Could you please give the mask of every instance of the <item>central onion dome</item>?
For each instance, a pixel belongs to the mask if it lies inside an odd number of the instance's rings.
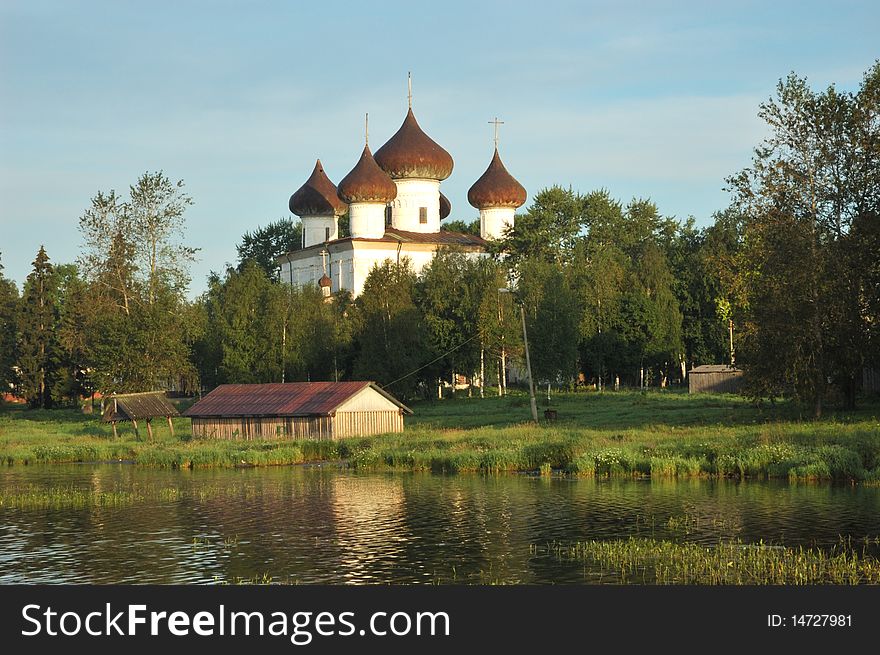
[[[359,161],[355,166],[340,182],[337,189],[337,195],[343,201],[350,204],[359,203],[386,203],[395,199],[397,195],[397,187],[389,176],[379,167],[368,146],[365,146]]]
[[[325,173],[319,158],[310,177],[289,199],[289,208],[291,212],[299,216],[318,216],[341,215],[345,213],[347,207],[338,197],[336,188]]]
[[[451,203],[447,197],[441,192],[439,195],[440,220],[442,220],[449,216],[451,212]]]
[[[481,177],[472,185],[468,192],[468,202],[477,209],[484,209],[500,207],[511,208],[516,208],[524,204],[527,199],[527,193],[524,187],[507,171],[502,162],[496,147],[492,160],[488,167]]]
[[[407,178],[417,178],[437,180],[444,180],[452,173],[454,163],[451,155],[422,131],[410,107],[404,121],[399,129],[375,154],[376,163],[394,179]]]

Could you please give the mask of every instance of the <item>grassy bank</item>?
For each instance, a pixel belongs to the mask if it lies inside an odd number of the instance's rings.
[[[477,471],[487,473],[523,471],[591,476],[786,478],[796,480],[847,480],[874,483],[880,481],[880,402],[863,402],[859,411],[829,416],[821,421],[801,420],[797,407],[789,403],[756,405],[738,397],[659,392],[556,395],[551,401],[559,419],[536,426],[528,424],[528,399],[520,394],[501,398],[462,398],[415,405],[405,433],[333,442],[223,442],[190,439],[187,419],[176,419],[176,438],[171,438],[165,425],[157,426],[155,440],[135,439],[130,429],[122,430],[118,439],[98,419],[69,411],[30,411],[6,408],[0,414],[0,460],[8,464],[124,460],[147,466],[182,467],[291,464],[309,461],[346,461],[349,466],[364,469],[449,472]]]

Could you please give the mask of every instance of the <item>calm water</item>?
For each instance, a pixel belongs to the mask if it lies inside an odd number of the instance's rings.
[[[33,509],[0,506],[0,583],[214,583],[269,575],[280,581],[307,583],[390,583],[474,582],[579,583],[590,581],[581,564],[563,563],[529,549],[531,544],[640,535],[713,543],[724,537],[792,545],[833,546],[843,534],[858,539],[880,536],[880,488],[754,482],[589,480],[543,479],[520,475],[501,476],[406,474],[360,474],[329,468],[284,467],[261,469],[208,471],[160,471],[125,465],[74,465],[47,467],[12,467],[0,471],[0,490],[7,496],[50,490],[122,494],[121,505]]]

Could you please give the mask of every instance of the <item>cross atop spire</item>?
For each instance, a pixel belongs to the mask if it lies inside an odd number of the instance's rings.
[[[412,107],[412,87],[411,72],[408,72],[408,108],[411,109]]]
[[[498,135],[498,126],[505,123],[501,121],[497,117],[492,121],[488,121],[489,124],[494,124],[494,143],[496,150],[498,147],[498,142],[499,138]]]
[[[322,259],[322,264],[323,274],[327,276],[327,264],[326,259],[329,253],[326,249],[327,248],[323,248],[319,253]]]
[[[368,147],[369,143],[368,116],[368,113],[365,113],[365,145]]]

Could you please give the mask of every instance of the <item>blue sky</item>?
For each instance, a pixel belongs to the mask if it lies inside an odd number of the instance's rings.
[[[371,145],[376,149],[397,130],[406,112],[406,71],[413,71],[414,111],[424,130],[452,154],[456,169],[441,187],[453,204],[453,217],[472,221],[478,213],[467,204],[466,192],[491,160],[493,116],[501,118],[501,157],[532,195],[555,183],[586,192],[603,186],[616,198],[651,197],[664,214],[708,224],[712,212],[729,204],[723,177],[745,166],[764,131],[755,111],[789,70],[808,77],[813,86],[854,89],[880,52],[880,3],[874,2],[454,2],[109,2],[0,1],[0,251],[5,274],[21,284],[41,243],[55,263],[75,260],[81,244],[76,222],[97,190],[126,191],[142,172],[162,169],[171,179],[182,179],[195,204],[187,210],[187,241],[202,250],[193,271],[192,295],[204,291],[206,274],[236,260],[235,246],[244,232],[289,214],[286,203],[320,157],[334,183],[354,166],[362,148],[364,111],[370,113]]]

